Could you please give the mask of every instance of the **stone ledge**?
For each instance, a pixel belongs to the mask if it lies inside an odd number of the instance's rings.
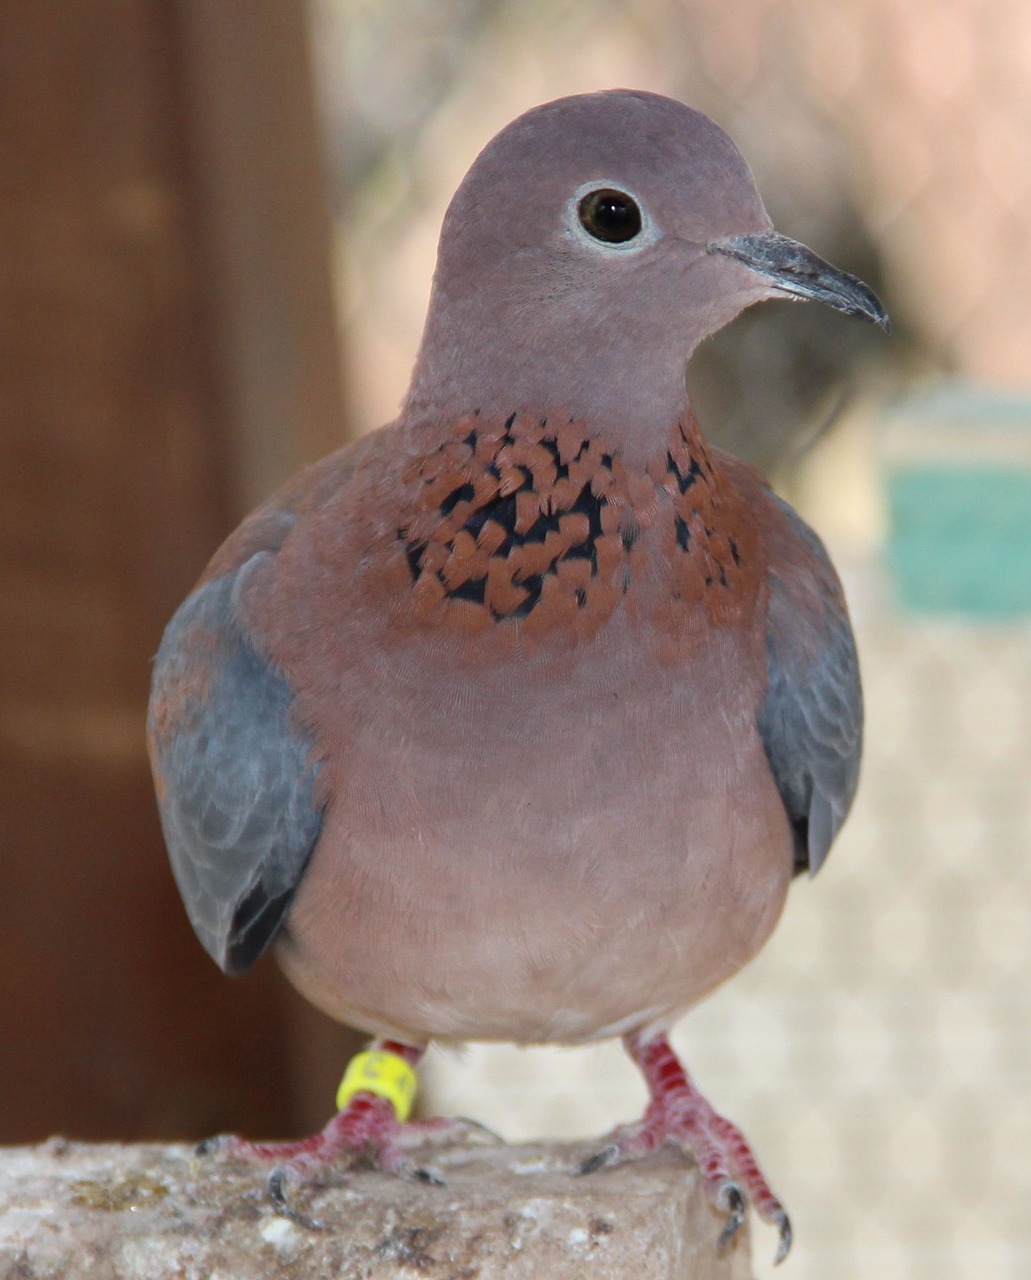
[[[404,1181],[373,1172],[339,1170],[323,1182],[294,1189],[295,1206],[325,1225],[316,1231],[274,1215],[265,1200],[263,1171],[216,1156],[197,1157],[189,1145],[90,1145],[54,1139],[38,1146],[0,1149],[0,1280],[236,1280],[354,1278],[358,1280],[514,1280],[518,1277],[615,1277],[648,1280],[749,1280],[747,1224],[732,1248],[717,1252],[722,1218],[708,1203],[697,1170],[674,1153],[660,1153],[641,1162],[574,1179],[568,1172],[587,1152],[585,1145],[452,1146],[432,1151],[432,1163],[447,1179],[443,1188]]]

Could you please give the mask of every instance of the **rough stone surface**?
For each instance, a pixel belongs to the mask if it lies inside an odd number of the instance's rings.
[[[584,1145],[455,1146],[432,1151],[432,1164],[447,1180],[443,1188],[352,1169],[291,1191],[296,1207],[323,1225],[316,1230],[275,1215],[265,1197],[263,1171],[216,1156],[197,1157],[187,1145],[89,1145],[54,1139],[40,1146],[0,1149],[0,1280],[114,1280],[226,1280],[418,1277],[422,1280],[492,1280],[503,1277],[633,1277],[639,1280],[747,1280],[751,1273],[746,1231],[730,1249],[717,1250],[722,1220],[707,1202],[696,1170],[673,1153],[662,1153],[636,1164],[574,1179],[567,1171],[588,1152]]]

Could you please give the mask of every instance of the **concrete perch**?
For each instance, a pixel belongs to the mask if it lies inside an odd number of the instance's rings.
[[[724,1218],[711,1205],[698,1170],[672,1151],[579,1179],[568,1173],[587,1153],[583,1145],[452,1146],[434,1151],[432,1163],[447,1179],[444,1188],[409,1182],[377,1172],[336,1170],[326,1179],[294,1190],[295,1204],[324,1226],[311,1230],[274,1214],[266,1200],[263,1170],[216,1156],[198,1157],[188,1145],[83,1144],[56,1138],[38,1146],[0,1149],[0,1280],[258,1280],[273,1275],[289,1280],[330,1277],[489,1280],[522,1277],[616,1277],[646,1280],[750,1280],[747,1223],[730,1249],[716,1249]]]

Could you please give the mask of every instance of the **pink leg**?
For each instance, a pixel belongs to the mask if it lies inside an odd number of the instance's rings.
[[[404,1156],[404,1149],[432,1140],[465,1135],[476,1127],[471,1121],[443,1118],[400,1123],[390,1100],[369,1092],[359,1092],[331,1119],[322,1131],[296,1142],[258,1143],[230,1134],[201,1144],[201,1152],[217,1149],[230,1156],[262,1162],[276,1162],[268,1181],[269,1198],[279,1213],[312,1228],[320,1226],[294,1209],[285,1195],[288,1181],[309,1179],[344,1155],[385,1171],[432,1184],[443,1185],[441,1177],[431,1169],[420,1167]],[[426,1048],[389,1040],[376,1041],[372,1048],[397,1054],[415,1068]]]
[[[744,1219],[747,1198],[761,1217],[779,1228],[780,1240],[775,1261],[779,1264],[790,1250],[792,1235],[788,1216],[769,1186],[744,1136],[732,1123],[716,1113],[692,1083],[664,1034],[643,1042],[639,1033],[631,1033],[623,1039],[628,1052],[643,1074],[650,1093],[650,1103],[641,1122],[616,1129],[609,1144],[581,1165],[579,1172],[586,1173],[644,1155],[669,1142],[695,1157],[715,1204],[729,1215],[720,1243],[724,1246],[733,1239]]]

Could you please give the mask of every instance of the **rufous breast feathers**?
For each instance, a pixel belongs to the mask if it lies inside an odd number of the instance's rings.
[[[401,479],[405,502],[400,510],[392,578],[406,593],[406,606],[398,616],[405,626],[453,627],[465,633],[517,622],[520,638],[529,645],[554,630],[568,630],[571,639],[590,640],[623,605],[631,616],[643,613],[664,634],[681,634],[696,619],[711,624],[740,624],[753,610],[759,577],[754,523],[744,501],[711,458],[692,419],[675,427],[666,449],[641,465],[634,465],[575,420],[556,423],[521,414],[493,421],[471,413],[455,423],[442,443],[410,461]]]

